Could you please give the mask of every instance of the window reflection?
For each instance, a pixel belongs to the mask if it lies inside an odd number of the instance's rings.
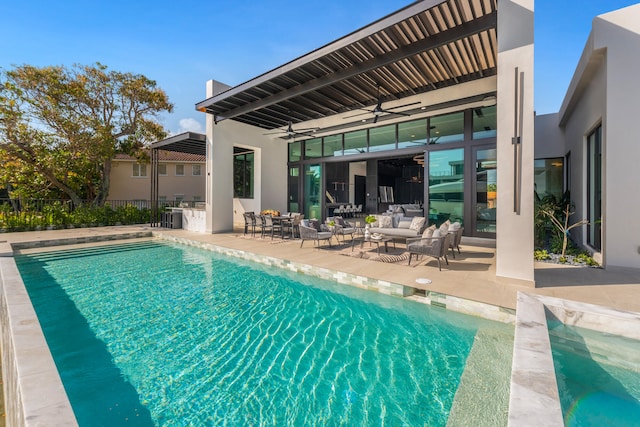
[[[464,140],[464,112],[457,112],[430,118],[429,125],[429,144],[439,144],[462,141]]]
[[[440,224],[448,219],[452,222],[458,221],[463,225],[464,191],[464,148],[435,151],[428,153],[429,159],[428,165],[429,169],[429,219],[430,223]]]
[[[323,152],[325,157],[342,156],[342,134],[336,135],[328,136],[324,138],[324,145]]]
[[[398,124],[398,148],[407,148],[422,145],[426,145],[427,139],[427,120],[423,119]]]
[[[352,154],[356,154],[365,153],[367,150],[367,130],[360,130],[358,131],[350,132],[344,134],[344,155]]]
[[[396,140],[395,125],[388,125],[381,127],[370,129],[369,134],[369,152],[378,151],[392,150],[396,148]]]
[[[318,158],[322,157],[322,138],[316,138],[310,139],[305,141],[305,158],[309,159],[310,158]]]
[[[473,139],[479,139],[492,137],[496,137],[497,133],[497,125],[496,106],[490,106],[492,107],[477,108],[473,110]]]

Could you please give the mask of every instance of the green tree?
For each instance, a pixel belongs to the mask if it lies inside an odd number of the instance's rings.
[[[156,121],[159,113],[172,111],[173,107],[164,91],[157,87],[156,82],[142,75],[108,70],[106,66],[97,63],[90,66],[76,65],[70,68],[62,66],[37,67],[25,65],[0,73],[0,159],[4,164],[11,163],[12,168],[3,168],[4,176],[0,176],[0,182],[11,183],[18,194],[31,196],[35,193],[60,192],[77,204],[88,199],[101,206],[108,196],[112,161],[116,153],[126,153],[143,161],[147,160],[143,149],[147,144],[166,137],[165,129]]]

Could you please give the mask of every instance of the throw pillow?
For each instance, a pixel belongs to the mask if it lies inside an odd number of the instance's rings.
[[[411,224],[412,220],[411,218],[401,218],[398,224],[398,227],[396,228],[403,229],[409,229]]]
[[[391,228],[393,227],[392,222],[392,217],[390,216],[381,216],[378,221],[379,227],[384,228]]]
[[[460,223],[458,222],[454,222],[449,226],[448,231],[456,231],[460,229],[461,227]]]
[[[448,231],[449,230],[450,222],[451,221],[447,220],[439,227],[441,234],[441,235],[445,235]]]
[[[335,218],[334,216],[334,221],[336,224],[344,227],[345,226],[345,222],[343,218],[344,217],[337,216]]]
[[[322,231],[321,228],[321,224],[319,220],[315,219],[310,219],[309,221],[309,225],[310,227],[315,229],[318,231]]]
[[[423,217],[413,217],[409,228],[417,232],[419,232],[423,226],[425,222],[425,218]]]
[[[441,237],[443,235],[441,229],[435,229],[433,232],[432,237],[434,238]]]
[[[429,238],[433,237],[433,235],[436,229],[435,225],[431,225],[425,229],[422,235],[423,238]]]

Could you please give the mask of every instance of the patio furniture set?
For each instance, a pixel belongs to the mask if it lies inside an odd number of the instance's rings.
[[[321,242],[325,240],[331,248],[333,236],[339,242],[342,235],[342,242],[346,244],[346,235],[351,236],[351,251],[358,243],[362,249],[365,243],[375,244],[379,256],[380,244],[384,244],[384,250],[388,253],[388,243],[392,242],[395,247],[395,238],[404,238],[409,256],[408,264],[410,265],[414,255],[418,257],[425,256],[436,258],[440,271],[442,259],[449,265],[447,253],[450,248],[455,260],[455,249],[460,253],[460,243],[464,228],[458,223],[451,223],[447,220],[437,228],[434,224],[426,228],[423,217],[414,217],[398,221],[395,227],[391,226],[391,217],[380,216],[370,229],[371,233],[365,233],[363,225],[350,223],[340,216],[328,217],[326,224],[316,219],[304,219],[304,215],[297,213],[293,213],[281,216],[263,215],[256,215],[252,212],[244,212],[244,234],[255,235],[258,228],[262,238],[269,234],[273,240],[274,235],[278,235],[282,238],[301,239],[301,248],[306,240],[311,240],[319,247]]]

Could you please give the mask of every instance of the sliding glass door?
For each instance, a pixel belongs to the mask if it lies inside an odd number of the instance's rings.
[[[497,189],[497,150],[494,148],[474,149],[475,177],[474,205],[472,210],[475,214],[474,235],[490,237],[494,237],[496,230]]]
[[[428,178],[429,222],[433,224],[439,225],[448,219],[452,222],[459,222],[464,225],[464,147],[455,149],[432,151],[428,153]]]

